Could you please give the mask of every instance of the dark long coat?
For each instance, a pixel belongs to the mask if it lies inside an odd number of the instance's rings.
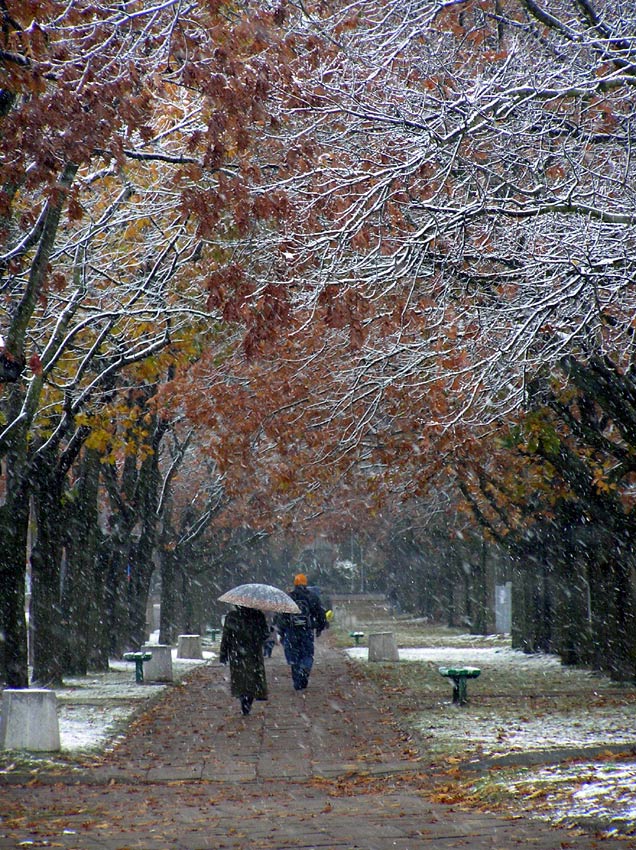
[[[251,696],[258,700],[266,700],[268,696],[263,651],[263,643],[269,634],[266,618],[262,611],[249,608],[239,607],[226,615],[220,646],[220,663],[229,663],[230,669],[231,694],[236,697]]]

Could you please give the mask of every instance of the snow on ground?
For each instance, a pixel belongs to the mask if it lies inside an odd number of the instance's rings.
[[[433,677],[435,694],[440,693],[433,710],[422,711],[417,724],[431,752],[444,752],[450,740],[472,756],[493,758],[518,753],[565,748],[600,747],[625,744],[626,750],[636,745],[635,702],[605,699],[603,691],[612,685],[601,676],[594,678],[596,702],[573,707],[557,701],[521,715],[507,704],[507,699],[474,699],[468,712],[450,707],[450,687]],[[497,772],[493,783],[500,783],[504,793],[516,798],[530,814],[554,821],[591,824],[595,828],[632,834],[636,831],[636,760],[595,760]],[[134,662],[112,661],[108,673],[66,679],[64,688],[56,690],[62,752],[68,755],[101,749],[115,742],[141,703],[169,686],[161,684],[136,683]],[[589,689],[590,672],[562,666],[558,658],[550,655],[529,655],[513,650],[494,639],[491,646],[472,647],[473,636],[453,636],[453,645],[399,649],[400,661],[419,662],[437,678],[437,666],[480,666],[483,678],[499,676],[507,682],[518,676],[520,683],[555,679],[563,683],[563,691],[574,690],[585,680]],[[173,674],[177,681],[194,667],[217,657],[206,648],[203,661],[178,659],[173,649]],[[366,646],[348,648],[348,655],[363,662],[369,657]],[[468,686],[469,694],[479,680],[472,680]]]
[[[636,831],[636,761],[622,762],[578,762],[574,764],[553,765],[527,772],[515,778],[505,780],[506,792],[516,794],[536,809],[533,814],[556,823],[586,824],[592,828],[600,827],[605,834],[624,833],[633,835]]]
[[[595,706],[592,712],[588,704],[576,708],[555,706],[520,717],[504,704],[494,707],[489,700],[484,709],[476,700],[469,715],[455,711],[437,713],[428,721],[425,715],[418,725],[423,732],[429,732],[433,749],[447,737],[461,738],[463,742],[478,744],[480,753],[492,757],[518,752],[615,744],[636,744],[636,729],[634,723],[634,704]],[[586,673],[579,668],[563,667],[557,656],[538,654],[530,655],[510,648],[456,647],[437,647],[433,648],[399,648],[399,660],[427,662],[435,666],[475,666],[481,668],[483,677],[523,675],[527,676],[558,675],[565,691],[570,685],[576,687]],[[369,657],[367,648],[357,647],[346,650],[351,657],[365,660]],[[468,695],[476,684],[469,680]]]
[[[494,759],[521,753],[568,749],[579,750],[582,758],[586,747],[599,748],[624,745],[628,752],[636,746],[636,705],[625,688],[625,699],[612,698],[609,693],[620,686],[580,668],[564,667],[557,656],[525,653],[503,646],[479,647],[464,645],[460,637],[458,646],[441,646],[422,648],[399,648],[400,661],[421,662],[424,670],[435,671],[438,666],[474,666],[482,668],[482,676],[530,683],[527,697],[498,698],[485,695],[472,701],[467,710],[451,706],[449,700],[419,714],[416,725],[432,752],[445,753],[454,745],[477,761],[483,757]],[[505,795],[515,797],[530,814],[552,821],[584,825],[607,832],[636,833],[636,761],[610,757],[610,753],[593,761],[565,762],[539,767],[501,771],[488,780]],[[563,692],[576,693],[578,688],[593,686],[591,700],[561,699],[558,693],[547,693],[556,680]],[[363,661],[369,660],[366,647],[352,647],[347,650],[350,657]],[[468,682],[469,698],[478,680]],[[546,683],[546,696],[542,696],[540,688],[543,678]],[[531,695],[532,683],[537,685],[536,693]]]
[[[140,683],[135,682],[135,663],[131,662],[110,660],[110,671],[85,677],[65,677],[64,688],[56,689],[61,749],[63,753],[75,753],[101,749],[107,744],[117,740],[117,735],[125,729],[126,722],[135,712],[141,703],[165,689],[168,685],[148,682]],[[193,668],[216,657],[214,652],[203,650],[203,660],[177,658],[176,647],[172,652],[174,681],[178,681]]]
[[[469,665],[476,665],[489,661],[493,664],[511,664],[518,666],[526,664],[535,667],[539,663],[544,666],[556,668],[561,668],[561,664],[557,656],[543,655],[529,655],[522,652],[505,647],[441,646],[437,647],[413,648],[399,647],[399,653],[400,660],[409,661],[429,661],[449,666],[454,664]],[[368,660],[368,649],[364,647],[353,647],[346,650],[350,657],[364,660]]]

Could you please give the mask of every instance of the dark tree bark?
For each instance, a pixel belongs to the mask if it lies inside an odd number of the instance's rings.
[[[25,592],[29,506],[28,465],[26,435],[26,428],[18,425],[14,431],[4,459],[5,485],[5,501],[0,510],[0,647],[2,654],[2,673],[6,686],[10,688],[27,688],[28,684],[27,630],[25,612]],[[19,385],[8,389],[10,415],[17,416],[23,399],[23,390]]]
[[[28,667],[27,634],[24,607],[30,489],[28,447],[29,428],[34,416],[42,383],[41,377],[35,377],[29,389],[31,396],[27,401],[27,391],[23,381],[19,380],[8,388],[4,413],[9,426],[0,449],[3,455],[6,484],[5,501],[0,519],[0,631],[4,636],[3,650],[5,679],[8,687],[23,688],[28,686]],[[36,250],[30,268],[27,282],[14,308],[6,337],[5,352],[18,363],[26,362],[27,330],[44,285],[59,223],[68,192],[73,183],[78,166],[68,162],[61,172],[57,192],[47,200]]]
[[[539,525],[522,543],[516,543],[512,574],[512,646],[527,653],[544,652],[555,652],[554,635],[554,604],[553,571],[549,560],[545,558],[546,544],[544,536],[548,531]]]
[[[164,546],[161,552],[160,560],[161,568],[161,591],[160,614],[160,634],[159,641],[163,644],[172,644],[176,642],[178,633],[177,615],[178,611],[177,598],[177,566],[175,553]]]
[[[105,599],[106,616],[109,624],[109,657],[120,657],[125,650],[137,648],[131,643],[128,613],[128,566],[133,545],[132,534],[136,519],[132,505],[136,475],[135,457],[127,456],[122,469],[121,482],[117,480],[116,470],[108,466],[104,471],[104,477],[112,507],[109,519],[109,531],[103,545],[103,560],[106,572]]]
[[[100,456],[95,450],[86,450],[83,455],[78,470],[78,477],[68,512],[68,522],[65,530],[66,556],[61,595],[65,634],[63,672],[72,675],[86,675],[89,669],[107,669],[103,662],[103,642],[105,631],[102,625],[104,617],[103,603],[104,593],[104,581],[98,554],[99,544],[101,536],[98,523],[98,504],[100,465]]]
[[[93,596],[93,609],[92,613],[94,641],[89,650],[88,666],[90,670],[99,671],[105,671],[109,669],[110,645],[110,623],[106,604],[107,590],[108,560],[103,548],[104,539],[101,532],[95,559],[95,592]]]
[[[634,624],[634,558],[631,544],[636,528],[629,501],[620,497],[625,486],[629,487],[636,467],[632,456],[636,447],[636,386],[632,370],[620,370],[606,357],[591,355],[583,361],[572,356],[563,359],[561,367],[569,382],[566,393],[557,394],[547,380],[538,380],[531,385],[531,397],[544,422],[534,454],[545,461],[546,467],[565,494],[556,504],[546,506],[554,516],[553,535],[556,540],[544,548],[543,557],[554,566],[553,591],[559,603],[554,626],[554,645],[567,663],[588,663],[618,679],[634,679],[636,667]]]
[[[25,612],[26,599],[25,594],[27,537],[29,512],[28,507],[28,498],[25,494],[16,504],[13,499],[7,501],[0,508],[0,537],[2,541],[0,549],[0,651],[2,678],[7,688],[28,688],[27,630]]]
[[[636,650],[634,589],[632,577],[632,565],[625,551],[607,536],[601,535],[599,543],[591,558],[589,571],[591,600],[592,650],[591,662],[596,669],[606,672],[614,679],[620,681],[634,681],[636,677]],[[602,545],[604,537],[606,546]]]
[[[159,518],[158,514],[160,494],[161,478],[159,467],[159,455],[161,441],[168,428],[168,424],[153,416],[154,427],[151,451],[141,463],[138,475],[135,497],[135,507],[139,522],[140,532],[131,560],[131,572],[128,582],[128,594],[130,633],[130,639],[133,645],[139,647],[145,642],[147,629],[146,613],[151,580],[155,567],[154,556],[158,535]]]
[[[35,466],[32,480],[35,530],[31,556],[32,591],[31,602],[31,616],[33,648],[33,682],[56,687],[62,684],[63,652],[65,637],[61,613],[60,591],[63,529],[65,524],[62,503],[63,479],[59,472],[56,458],[47,454],[39,458]]]
[[[492,617],[492,607],[490,603],[490,599],[493,583],[489,575],[487,547],[486,540],[481,540],[478,552],[473,552],[470,567],[468,596],[471,609],[471,615],[469,619],[471,634],[483,635],[489,633]]]

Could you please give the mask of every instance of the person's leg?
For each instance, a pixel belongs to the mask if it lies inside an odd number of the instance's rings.
[[[292,681],[294,689],[298,690],[302,688],[302,676],[300,666],[300,648],[297,639],[292,641],[286,634],[283,646],[286,660],[291,669]]]
[[[286,635],[283,641],[283,647],[286,663],[291,667],[295,662],[296,658],[296,654],[294,646],[288,636]]]
[[[296,687],[297,690],[303,690],[307,688],[309,676],[309,671],[306,667],[300,666],[298,667],[297,680],[298,684]]]
[[[241,706],[241,710],[243,715],[247,715],[250,713],[253,701],[253,696],[249,695],[242,695],[240,699]]]
[[[308,684],[310,674],[312,669],[314,656],[314,645],[313,634],[311,631],[305,638],[303,642],[301,651],[299,654],[298,664],[299,668],[299,681],[300,685],[299,689],[306,689]]]
[[[306,680],[304,674],[303,668],[298,664],[291,665],[292,678],[293,686],[295,690],[300,690],[306,687]]]

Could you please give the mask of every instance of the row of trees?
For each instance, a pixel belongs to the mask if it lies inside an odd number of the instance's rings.
[[[513,560],[516,604],[515,642],[531,651],[549,649],[631,679],[636,671],[634,637],[634,292],[634,14],[629,4],[567,0],[547,7],[535,2],[374,3],[368,0],[298,21],[306,49],[297,53],[280,108],[295,132],[292,151],[286,136],[271,189],[286,189],[290,210],[283,236],[287,259],[271,292],[268,316],[279,320],[282,335],[249,336],[249,352],[260,355],[246,362],[244,350],[222,366],[231,383],[202,362],[196,372],[211,394],[196,407],[214,430],[219,455],[250,457],[236,478],[238,492],[251,480],[268,492],[273,485],[286,505],[302,504],[306,518],[328,515],[334,533],[410,505],[429,531],[442,511],[460,531],[456,510],[469,517],[484,538],[505,548]],[[243,419],[227,428],[221,416],[229,388],[239,388]]]
[[[33,11],[8,0],[2,6],[1,222],[3,427],[0,436],[4,497],[0,510],[0,613],[7,683],[26,685],[24,574],[31,558],[35,679],[59,679],[92,617],[91,645],[105,654],[141,637],[145,600],[153,571],[160,567],[165,604],[163,639],[170,639],[171,606],[192,577],[224,576],[238,550],[270,534],[283,551],[295,533],[324,533],[337,542],[363,533],[384,556],[380,569],[390,576],[401,547],[439,571],[440,589],[457,564],[470,563],[469,615],[475,628],[486,627],[479,557],[462,555],[458,534],[476,541],[470,553],[497,547],[512,559],[517,604],[515,641],[528,650],[549,649],[628,677],[635,676],[633,508],[636,391],[633,368],[634,288],[634,14],[630,3],[581,0],[451,0],[321,2],[152,4],[137,0],[112,10],[85,0],[68,6],[52,2]],[[109,648],[94,636],[100,630],[119,637]]]
[[[232,253],[232,239],[273,211],[265,201],[255,209],[242,191],[242,172],[256,127],[266,119],[263,102],[267,87],[262,33],[276,26],[272,15],[248,6],[228,16],[218,5],[132,2],[110,7],[95,3],[2,3],[0,231],[2,235],[2,427],[0,431],[3,501],[0,511],[0,616],[4,678],[10,686],[26,686],[25,568],[30,561],[34,680],[56,681],[64,670],[107,661],[108,654],[144,637],[146,596],[152,571],[162,563],[167,635],[174,629],[169,610],[178,570],[225,501],[215,463],[193,456],[193,426],[163,412],[155,403],[159,389],[203,349],[222,351],[234,330],[208,302],[210,273]]]

